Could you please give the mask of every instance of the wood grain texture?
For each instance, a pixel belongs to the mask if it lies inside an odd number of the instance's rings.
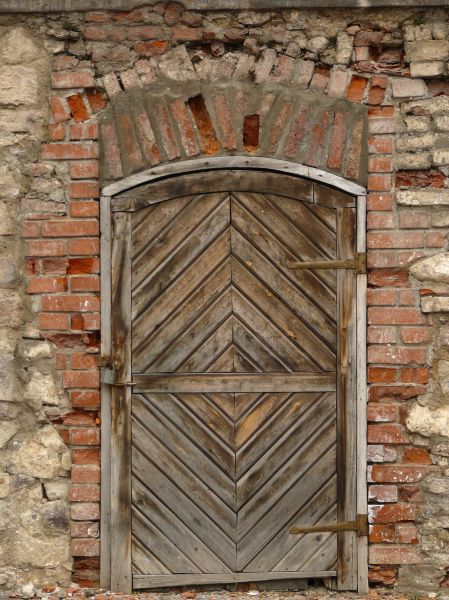
[[[332,533],[289,535],[290,526],[331,521],[351,511],[352,476],[345,458],[352,455],[353,431],[346,421],[356,417],[342,399],[355,393],[350,375],[353,323],[352,274],[343,280],[335,270],[289,270],[289,260],[334,260],[353,251],[354,227],[354,198],[331,189],[315,192],[316,183],[299,189],[275,187],[275,177],[246,180],[237,172],[233,180],[241,183],[229,192],[229,182],[202,194],[209,179],[196,176],[174,188],[163,181],[158,188],[159,199],[174,199],[155,203],[149,189],[141,190],[127,208],[131,226],[132,281],[124,282],[131,299],[129,309],[132,355],[132,400],[130,420],[132,449],[132,565],[134,588],[211,581],[288,578],[315,573],[331,577],[338,571],[344,589],[352,589],[358,574],[352,561],[344,570],[341,555],[353,560],[354,545]],[[262,180],[267,182],[263,193],[256,191]]]

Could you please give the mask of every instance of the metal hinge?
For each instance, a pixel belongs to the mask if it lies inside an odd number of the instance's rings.
[[[101,366],[101,372],[100,379],[101,383],[109,385],[120,386],[130,386],[135,385],[131,382],[117,382],[117,371],[109,362],[103,365],[105,366]]]
[[[367,270],[366,261],[366,253],[357,253],[353,259],[349,259],[313,261],[288,261],[286,264],[288,268],[295,269],[355,269],[358,274],[366,274]]]
[[[354,531],[356,532],[358,537],[368,536],[368,519],[366,514],[357,514],[356,520],[333,523],[317,524],[317,525],[298,527],[293,527],[289,529],[289,534],[299,534],[317,532],[331,532]]]

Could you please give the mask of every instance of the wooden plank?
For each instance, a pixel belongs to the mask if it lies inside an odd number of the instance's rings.
[[[111,436],[112,422],[111,407],[112,391],[110,386],[103,383],[101,387],[101,496],[100,583],[102,588],[109,589],[111,585],[111,545],[110,536],[111,514]],[[111,351],[111,268],[112,246],[111,215],[111,198],[103,195],[100,200],[100,227],[101,231],[100,244],[101,278],[101,358],[103,363],[109,362]]]
[[[131,565],[131,400],[131,390],[129,386],[120,386],[114,385],[112,390],[111,479],[111,590],[130,593],[132,588]],[[116,370],[116,383],[129,383],[131,372],[131,338],[130,334],[131,302],[131,223],[130,214],[118,213],[114,218],[113,224],[112,269],[112,317],[114,325],[112,333],[112,363]]]
[[[241,582],[266,581],[288,579],[302,579],[332,577],[336,577],[336,570],[323,571],[313,571],[296,572],[271,572],[265,573],[261,572],[224,574],[178,575],[162,575],[158,576],[144,575],[135,575],[133,578],[133,586],[135,590],[142,589],[198,585],[236,583]]]
[[[356,207],[356,198],[338,189],[316,183],[313,184],[314,190],[314,203],[329,208],[335,208]]]
[[[357,279],[357,405],[357,514],[367,514],[367,483],[366,479],[367,461],[367,360],[366,352],[367,310],[367,274],[358,274]],[[357,540],[358,546],[357,550],[358,562],[358,586],[357,590],[359,594],[368,594],[368,539],[365,535]],[[357,252],[366,252],[366,195],[357,197]]]
[[[198,173],[193,173],[177,178],[169,178],[135,188],[115,196],[113,206],[113,211],[137,211],[149,205],[191,194],[203,194],[213,192],[245,191],[252,192],[258,192],[263,189],[265,193],[277,194],[306,202],[313,202],[313,184],[307,180],[288,175],[282,175],[270,172],[234,170],[221,170]]]
[[[339,438],[337,447],[338,499],[338,521],[346,521],[355,520],[357,511],[356,498],[357,463],[356,446],[357,437],[356,370],[357,361],[356,350],[356,272],[352,270],[339,270],[337,275],[338,287],[337,300],[338,322],[337,363],[337,429]],[[355,532],[338,532],[338,590],[357,590],[357,537]],[[338,259],[352,259],[356,252],[356,233],[355,210],[351,208],[342,208],[337,210],[337,235]]]
[[[239,373],[198,373],[194,374],[174,373],[133,374],[133,389],[134,393],[151,392],[187,393],[230,392],[301,392],[336,391],[336,372],[307,372],[305,373],[255,373],[251,374]]]

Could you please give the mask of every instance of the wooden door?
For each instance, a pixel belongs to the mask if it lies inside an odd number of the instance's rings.
[[[294,262],[355,260],[355,198],[303,180],[223,171],[219,176],[203,175],[177,184],[148,187],[116,200],[114,219],[112,319],[117,377],[113,392],[113,452],[120,453],[117,482],[116,530],[122,533],[123,547],[116,566],[121,572],[130,561],[134,589],[173,585],[318,577],[337,578],[340,589],[357,589],[356,532],[319,532],[296,535],[289,532],[291,527],[356,519],[355,418],[355,268],[295,269]]]

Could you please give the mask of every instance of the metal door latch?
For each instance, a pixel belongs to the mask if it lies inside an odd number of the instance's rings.
[[[130,386],[135,385],[131,382],[123,382],[117,381],[117,371],[111,363],[109,359],[105,358],[101,358],[99,362],[101,368],[100,373],[100,379],[101,383],[109,385],[120,386]]]
[[[355,269],[358,274],[366,274],[367,270],[366,259],[366,253],[357,253],[353,259],[326,260],[308,261],[287,261],[286,266],[292,269]]]
[[[368,536],[368,519],[366,514],[357,514],[356,520],[333,523],[328,523],[299,527],[292,527],[288,530],[290,534],[299,534],[317,532],[331,532],[354,531],[356,532],[358,537]]]

